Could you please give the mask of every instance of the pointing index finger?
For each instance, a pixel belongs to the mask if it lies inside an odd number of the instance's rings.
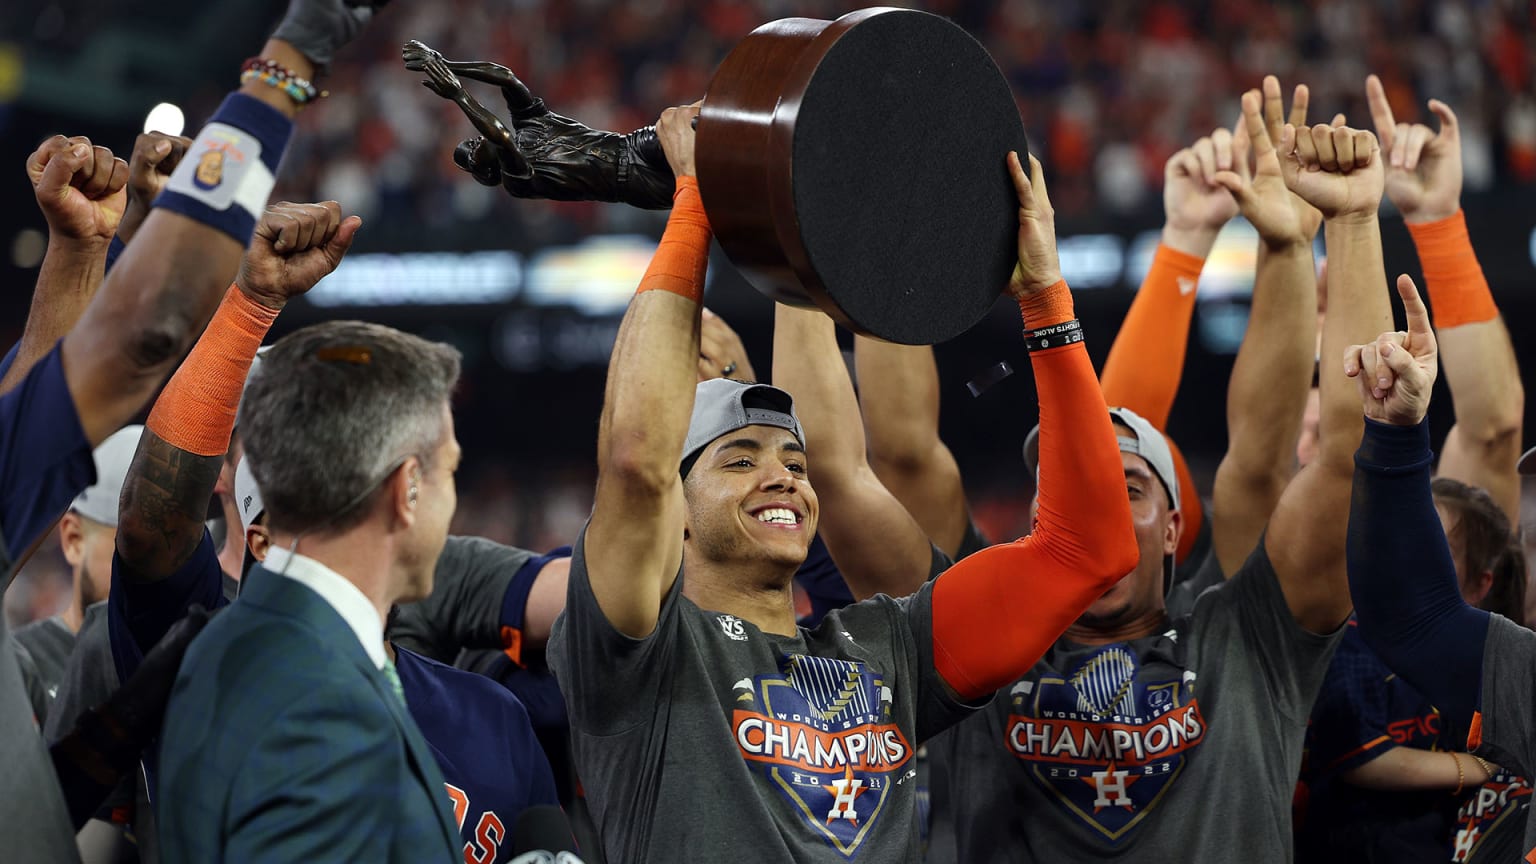
[[[1390,149],[1396,122],[1380,78],[1375,73],[1367,77],[1366,88],[1368,102],[1372,119],[1383,148]]]
[[[1416,343],[1419,337],[1432,336],[1432,329],[1430,315],[1411,277],[1406,274],[1398,276],[1396,286],[1405,308],[1408,332]]]

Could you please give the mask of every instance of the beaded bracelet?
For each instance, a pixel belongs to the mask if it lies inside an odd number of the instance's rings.
[[[1024,336],[1026,349],[1031,352],[1062,346],[1084,341],[1081,325],[1077,318],[1060,324],[1025,331]]]
[[[242,85],[255,80],[281,90],[300,106],[327,96],[328,92],[319,90],[308,80],[298,76],[290,70],[273,60],[255,57],[245,61],[240,79]]]

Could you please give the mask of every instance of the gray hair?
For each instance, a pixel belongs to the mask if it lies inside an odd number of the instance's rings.
[[[460,375],[460,355],[456,349],[377,324],[355,321],[331,321],[300,329],[274,344],[248,382],[237,417],[250,467],[264,498],[270,527],[284,531],[343,531],[362,522],[380,483],[406,458],[417,455],[428,466],[446,431],[442,410]]]

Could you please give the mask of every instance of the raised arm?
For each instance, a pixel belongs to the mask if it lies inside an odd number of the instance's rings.
[[[1456,419],[1440,455],[1439,474],[1487,489],[1512,521],[1519,521],[1520,486],[1516,467],[1522,444],[1523,388],[1513,347],[1474,252],[1461,208],[1462,169],[1458,121],[1450,106],[1432,99],[1427,106],[1441,121],[1438,134],[1421,124],[1397,123],[1379,78],[1373,75],[1367,79],[1367,97],[1383,150],[1389,154],[1386,178],[1386,193],[1401,213],[1418,251],[1438,337],[1440,355],[1453,399]]]
[[[864,424],[837,342],[834,322],[821,311],[778,304],[775,314],[773,381],[792,395],[805,434],[811,477],[821,504],[818,530],[856,600],[882,593],[902,597],[915,592],[930,576],[933,558],[927,533],[875,475],[866,458]]]
[[[1222,228],[1239,212],[1231,193],[1216,182],[1216,175],[1246,161],[1247,135],[1221,128],[1176,153],[1166,162],[1163,194],[1165,221],[1154,259],[1117,334],[1102,371],[1102,388],[1109,405],[1128,407],[1161,430],[1166,428],[1182,375],[1192,315],[1196,304],[1196,282]]]
[[[11,391],[74,325],[101,285],[108,246],[124,212],[128,171],[126,163],[105,147],[93,146],[87,138],[56,135],[43,142],[27,159],[26,170],[49,229],[48,247],[36,283],[31,308],[15,356],[0,378],[0,393]]]
[[[1236,197],[1244,215],[1261,236],[1249,323],[1231,374],[1226,404],[1228,447],[1216,474],[1212,508],[1213,546],[1224,573],[1235,573],[1256,545],[1295,469],[1295,454],[1314,364],[1316,286],[1312,242],[1321,223],[1321,213],[1288,190],[1273,143],[1284,128],[1279,80],[1270,75],[1264,81],[1262,117],[1259,91],[1243,95],[1244,137],[1253,140],[1256,163],[1251,175],[1245,162],[1218,178]],[[1289,119],[1297,128],[1304,126],[1309,93],[1304,85],[1296,87]]]
[[[1428,314],[1410,278],[1400,275],[1397,286],[1408,314],[1408,329],[1349,347],[1344,355],[1345,373],[1356,380],[1367,420],[1356,460],[1353,498],[1349,514],[1348,570],[1361,636],[1383,661],[1434,703],[1451,729],[1468,730],[1483,682],[1483,653],[1491,615],[1468,606],[1461,596],[1450,551],[1432,498],[1429,434],[1425,418],[1437,370],[1437,345]],[[1529,669],[1522,668],[1515,674],[1529,678]]]
[[[1055,248],[1054,217],[1038,161],[1031,157],[1031,177],[1027,178],[1014,155],[1009,162],[1020,201],[1020,260],[1009,288],[1021,307],[1039,399],[1040,435],[1038,517],[1032,534],[1012,543],[987,548],[966,558],[937,578],[932,597],[934,665],[949,686],[963,698],[987,696],[1026,672],[1062,633],[1101,594],[1135,567],[1139,556],[1120,453],[1109,415],[1074,315],[1071,295],[1061,278]]]
[[[1374,135],[1348,128],[1323,125],[1299,129],[1287,124],[1280,147],[1282,170],[1289,188],[1323,213],[1329,259],[1329,292],[1322,351],[1324,357],[1342,356],[1345,345],[1367,342],[1391,327],[1390,305],[1382,288],[1383,267],[1377,211],[1382,193],[1383,160]],[[1285,490],[1268,525],[1265,544],[1289,608],[1300,626],[1315,633],[1331,632],[1345,620],[1350,608],[1344,560],[1345,532],[1353,474],[1352,449],[1362,424],[1357,398],[1350,382],[1334,368],[1320,375],[1320,448],[1318,458],[1301,471]]]
[[[678,180],[673,209],[662,242],[621,324],[609,366],[598,442],[598,477],[594,507],[584,540],[589,581],[594,595],[607,620],[620,632],[638,639],[653,632],[662,601],[680,571],[685,516],[680,467],[697,381],[701,304],[711,235],[696,181],[692,120],[698,113],[697,106],[664,111],[656,128]]]
[[[255,78],[225,99],[174,174],[130,246],[119,259],[95,298],[62,343],[64,376],[87,440],[94,447],[138,412],[194,341],[211,315],[235,270],[268,198],[300,104],[284,91]],[[373,12],[369,4],[351,6],[341,0],[293,0],[286,18],[259,54],[306,80],[313,80],[317,66],[329,61],[334,50],[354,38]]]
[[[128,163],[127,203],[117,230],[115,246],[118,253],[132,240],[148,215],[156,198],[169,182],[170,176],[194,142],[189,138],[156,132],[148,132],[137,136]],[[109,256],[109,268],[113,256]]]
[[[939,375],[931,346],[907,346],[856,335],[854,353],[860,408],[867,433],[869,462],[875,474],[920,525],[931,542],[952,558],[957,556],[971,520],[960,471],[953,454],[939,437]]]
[[[1231,192],[1216,181],[1217,174],[1247,167],[1249,139],[1241,117],[1233,130],[1219,129],[1172,156],[1165,165],[1164,201],[1165,223],[1154,259],[1120,328],[1102,371],[1102,384],[1107,404],[1127,407],[1165,431],[1182,375],[1192,315],[1197,303],[1197,279],[1220,231],[1239,210]],[[1185,525],[1180,533],[1177,561],[1184,562],[1199,540],[1205,515],[1199,492],[1181,452],[1170,438],[1180,492],[1179,508]]]
[[[229,444],[242,389],[252,361],[269,329],[288,300],[304,293],[338,266],[362,222],[356,217],[343,219],[337,202],[318,204],[274,203],[264,214],[240,272],[202,336],[157,399],[124,485],[117,538],[118,555],[126,575],[134,581],[151,582],[169,577],[185,564],[204,535],[204,517]]]

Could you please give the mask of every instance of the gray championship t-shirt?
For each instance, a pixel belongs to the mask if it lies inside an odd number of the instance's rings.
[[[998,695],[992,705],[929,745],[936,771],[945,771],[960,862],[1045,862],[1123,860],[1158,862],[1291,862],[1292,854],[1291,805],[1309,713],[1342,630],[1328,637],[1307,633],[1292,618],[1262,543],[1231,580],[1200,595],[1190,615],[1172,623],[1166,632],[1133,641],[1090,646],[1060,640],[1029,674]]]
[[[21,667],[30,693],[42,693],[45,697],[43,704],[36,704],[34,696],[34,708],[40,724],[45,723],[64,676],[69,659],[77,638],[57,615],[29,623],[15,631],[15,638],[26,651],[32,662]]]
[[[1494,613],[1490,618],[1485,644],[1481,701],[1481,746],[1472,752],[1525,777],[1536,776],[1536,633]],[[1523,842],[1516,851],[1528,858],[1536,846],[1536,819],[1531,819],[1529,805],[1524,808],[1525,821]],[[1470,850],[1476,845],[1478,837],[1458,836],[1458,847]]]
[[[703,610],[682,595],[682,575],[664,599],[655,631],[644,639],[631,639],[611,627],[591,593],[582,535],[572,560],[566,610],[556,621],[548,657],[570,708],[574,757],[609,861],[630,864],[723,860],[790,862],[919,862],[914,753],[919,742],[964,717],[973,709],[951,698],[933,666],[931,642],[931,582],[908,599],[879,596],[830,613],[815,630],[800,629],[794,636],[774,636],[735,616]]]

